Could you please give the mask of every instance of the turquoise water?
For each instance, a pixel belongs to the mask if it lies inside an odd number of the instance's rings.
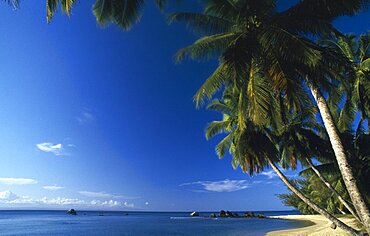
[[[300,227],[304,226],[304,223],[297,221],[270,219],[212,219],[208,217],[211,213],[201,213],[199,218],[190,218],[188,212],[177,213],[137,212],[91,212],[93,211],[79,212],[77,216],[68,215],[63,211],[0,211],[0,235],[156,235],[160,236],[169,235],[224,235],[265,235],[267,231]],[[268,215],[298,214],[292,210],[287,212],[262,212]]]

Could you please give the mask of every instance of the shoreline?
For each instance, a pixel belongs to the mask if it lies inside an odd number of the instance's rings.
[[[280,230],[268,232],[266,235],[269,236],[285,236],[283,235],[290,236],[296,235],[305,236],[310,236],[329,235],[344,236],[349,235],[341,229],[337,227],[335,230],[330,227],[332,223],[328,219],[323,216],[319,215],[284,215],[280,216],[270,216],[269,218],[275,219],[296,220],[310,222],[313,224],[304,227],[285,230]],[[356,228],[356,221],[354,218],[346,217],[345,216],[340,218],[340,220],[347,224]]]

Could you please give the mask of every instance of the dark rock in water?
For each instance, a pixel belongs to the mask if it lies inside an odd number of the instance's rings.
[[[234,218],[240,218],[239,214],[235,212],[221,210],[219,214],[219,217]]]
[[[221,210],[219,214],[219,217],[236,218],[267,218],[265,215],[261,214],[254,214],[253,212],[249,212],[249,211],[244,213],[244,215],[240,216],[238,213],[234,212],[227,211]]]
[[[255,217],[255,216],[253,212],[245,212],[244,215],[244,217]]]
[[[227,213],[223,210],[221,210],[219,214],[220,217],[227,217],[226,214]]]
[[[216,218],[217,217],[215,213],[211,213],[210,218]]]
[[[337,227],[338,226],[334,223],[332,223],[330,227],[331,228],[335,230]]]
[[[193,217],[198,217],[199,215],[199,213],[194,211],[195,212],[193,212],[189,215]]]
[[[77,212],[73,209],[71,209],[67,211],[67,214],[73,215],[77,215]]]
[[[226,213],[226,217],[234,217],[234,214],[232,212],[228,211]]]
[[[127,213],[124,215],[128,216],[130,214]]]

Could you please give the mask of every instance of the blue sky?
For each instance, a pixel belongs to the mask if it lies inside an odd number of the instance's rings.
[[[22,1],[20,10],[14,11],[3,3],[0,7],[2,18],[0,25],[0,72],[1,76],[0,123],[0,208],[47,209],[66,209],[72,207],[87,209],[168,211],[187,210],[278,210],[287,209],[274,194],[287,192],[285,188],[270,170],[253,177],[232,169],[230,156],[220,161],[213,150],[218,138],[207,142],[204,136],[204,128],[208,122],[220,118],[219,114],[203,109],[197,110],[192,100],[194,93],[216,66],[216,61],[204,63],[186,61],[180,64],[174,64],[173,56],[178,49],[191,43],[195,38],[181,25],[168,25],[164,18],[151,2],[146,6],[142,22],[126,33],[113,26],[102,28],[97,25],[91,11],[91,3],[82,1],[76,5],[70,18],[58,13],[50,26],[45,23],[45,5]],[[345,32],[363,32],[367,30],[370,15],[366,13],[354,18],[339,19],[336,25]],[[195,9],[192,5],[180,6],[179,9]],[[286,175],[292,176],[296,174],[287,170]]]

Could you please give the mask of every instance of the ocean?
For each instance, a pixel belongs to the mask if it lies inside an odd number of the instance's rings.
[[[221,218],[215,219],[209,218],[210,212],[201,212],[199,217],[193,218],[189,217],[190,212],[118,212],[78,211],[78,215],[67,215],[65,211],[31,211],[0,211],[0,235],[72,235],[76,236],[99,235],[143,235],[164,236],[187,235],[191,236],[200,235],[224,236],[229,235],[237,236],[242,235],[251,235],[255,236],[264,235],[269,231],[294,228],[304,226],[305,222],[274,219],[242,218]],[[274,212],[254,212],[269,215],[277,215],[300,214],[296,211],[278,211]]]

